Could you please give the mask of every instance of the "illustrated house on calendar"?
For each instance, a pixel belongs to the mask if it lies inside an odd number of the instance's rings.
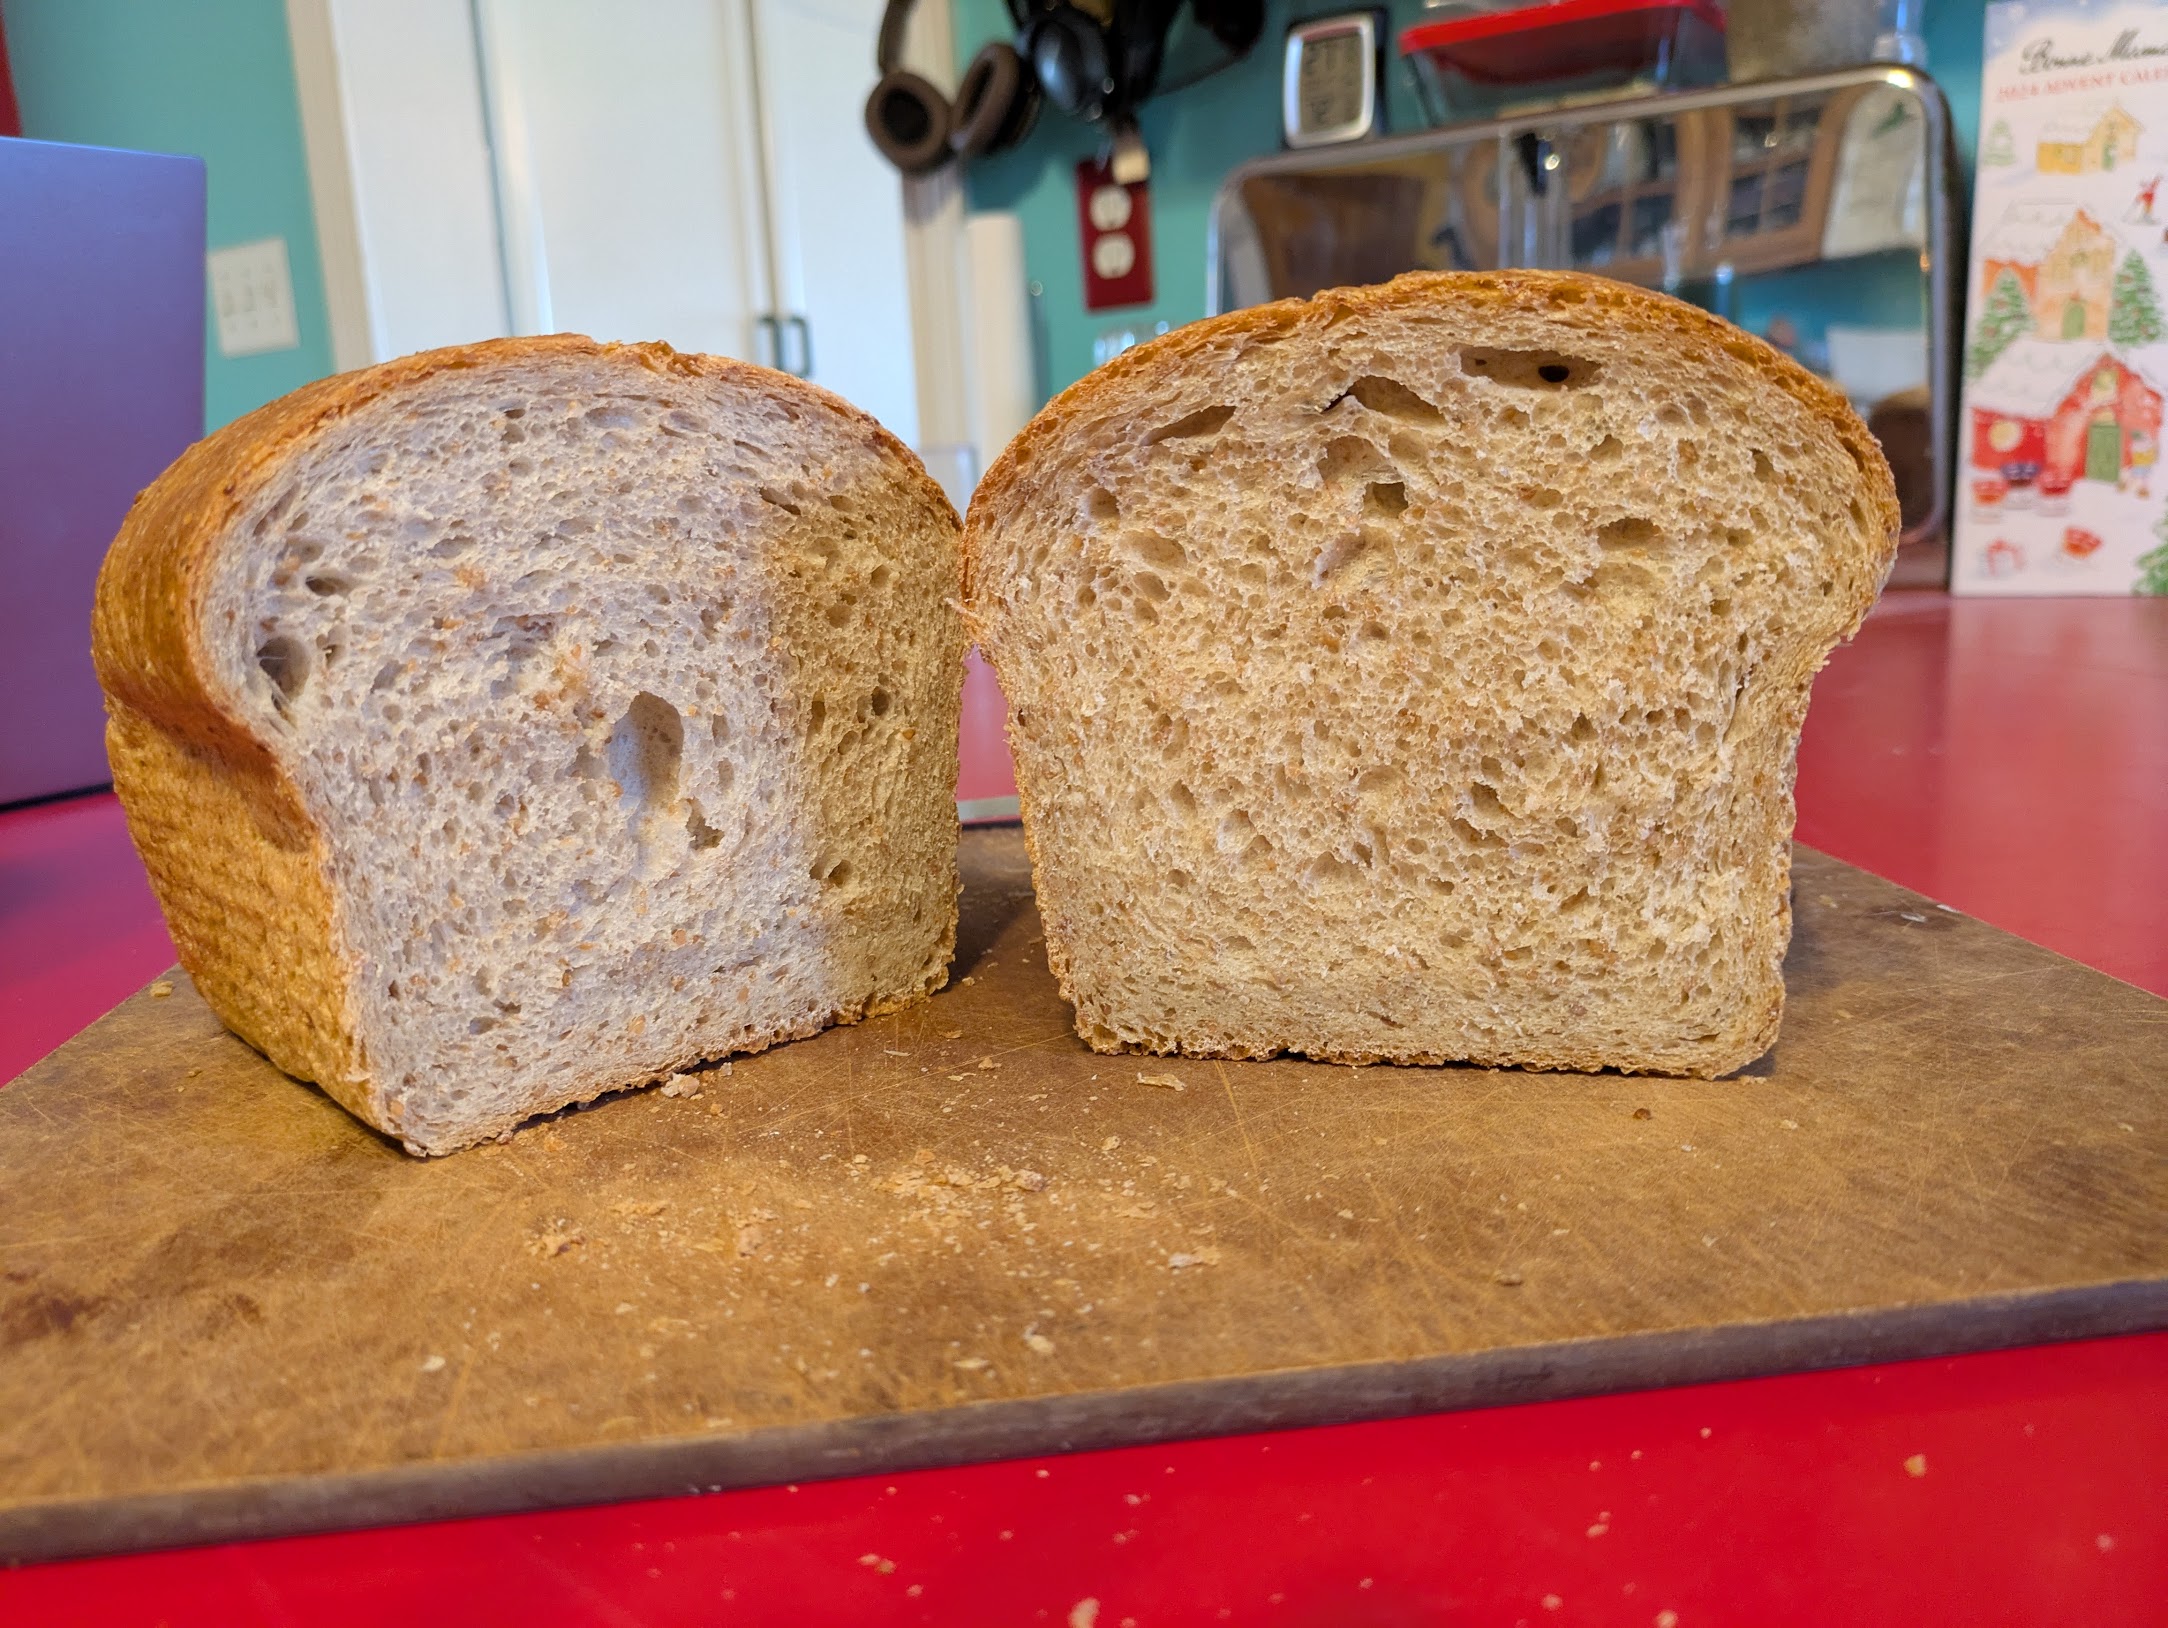
[[[2138,135],[2144,126],[2118,102],[2097,103],[2052,118],[2042,129],[2036,149],[2036,168],[2043,173],[2075,174],[2112,170],[2136,157]]]
[[[2157,458],[2163,395],[2155,385],[2101,344],[2024,337],[2011,343],[1969,391],[1971,465],[2021,487],[2037,483],[2044,492],[2066,491],[2079,479],[2120,484],[2133,475],[2143,482]]]
[[[1982,274],[1977,294],[1983,305],[1992,297],[1998,280],[2007,272],[2016,278],[2030,307],[2036,334],[2047,338],[2102,340],[2106,338],[2115,265],[2120,244],[2116,236],[2083,208],[2064,202],[2022,202],[2007,208],[1981,247]]]

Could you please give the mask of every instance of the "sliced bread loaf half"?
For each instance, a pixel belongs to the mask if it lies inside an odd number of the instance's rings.
[[[1533,273],[1413,276],[1201,321],[1128,353],[1057,397],[987,473],[967,518],[967,614],[1013,705],[1011,736],[1051,962],[1092,1046],[1255,1058],[1287,1050],[1338,1061],[1436,1061],[1717,1075],[1768,1048],[1781,1017],[1794,759],[1812,674],[1869,609],[1893,559],[1898,509],[1880,450],[1838,393],[1758,340],[1675,300],[1590,277]]]
[[[192,448],[136,501],[104,565],[93,626],[115,783],[184,964],[217,1014],[243,1038],[415,1152],[442,1153],[501,1133],[527,1117],[885,1009],[941,985],[952,948],[957,888],[956,735],[962,669],[957,516],[912,454],[864,413],[798,379],[730,361],[558,336],[437,351],[321,382],[247,416]]]

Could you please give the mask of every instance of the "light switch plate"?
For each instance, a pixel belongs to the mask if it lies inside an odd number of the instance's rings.
[[[299,339],[286,241],[274,237],[213,250],[206,256],[219,352],[229,358],[297,348]]]

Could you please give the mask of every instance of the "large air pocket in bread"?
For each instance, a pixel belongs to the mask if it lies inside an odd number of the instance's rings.
[[[554,337],[440,351],[309,386],[195,446],[136,502],[101,575],[94,635],[116,785],[186,967],[219,1016],[273,1059],[416,1151],[443,1152],[498,1133],[531,1115],[870,1013],[941,985],[955,932],[956,732],[962,665],[956,516],[914,457],[867,416],[800,380],[727,361]]]
[[[1086,1040],[1104,1049],[1723,1073],[1769,1046],[1781,1015],[1794,757],[1812,675],[1870,607],[1893,556],[1898,508],[1880,450],[1838,393],[1761,342],[1678,301],[1584,276],[1509,273],[1416,276],[1202,321],[1129,353],[1056,398],[987,474],[966,525],[967,611],[1012,703],[1012,742],[1050,956]]]

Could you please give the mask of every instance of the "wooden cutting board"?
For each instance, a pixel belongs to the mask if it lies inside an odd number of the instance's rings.
[[[1774,1054],[1725,1082],[1094,1056],[1080,1045],[1045,966],[1021,838],[1010,829],[968,835],[958,985],[903,1012],[701,1074],[698,1096],[633,1093],[440,1162],[412,1160],[226,1035],[176,972],[0,1091],[0,1559],[23,1559],[602,1500],[1710,1379],[2157,1327],[2168,1313],[2168,1004],[1810,851],[1799,852],[1788,1018]]]

